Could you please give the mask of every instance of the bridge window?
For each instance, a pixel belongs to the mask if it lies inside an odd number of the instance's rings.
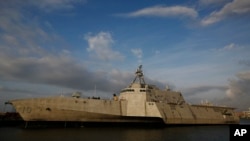
[[[124,89],[126,90],[122,90],[121,93],[126,92],[134,92],[134,89]]]
[[[146,90],[142,89],[141,88],[140,92],[146,92]]]

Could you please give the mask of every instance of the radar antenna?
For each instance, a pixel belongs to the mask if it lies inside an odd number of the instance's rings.
[[[135,74],[136,76],[134,80],[133,81],[134,84],[137,79],[137,77],[140,83],[141,84],[145,84],[144,77],[143,76],[142,65],[140,65],[136,71]]]

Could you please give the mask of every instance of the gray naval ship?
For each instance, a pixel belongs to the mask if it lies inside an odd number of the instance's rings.
[[[51,121],[70,122],[93,123],[140,123],[145,124],[149,123],[172,124],[235,124],[239,124],[239,117],[234,113],[235,108],[222,106],[215,106],[207,104],[193,105],[187,103],[180,92],[174,91],[167,89],[162,90],[154,85],[146,84],[143,75],[142,66],[139,66],[135,73],[135,78],[130,85],[120,91],[120,95],[115,95],[110,99],[81,98],[79,94],[75,94],[71,97],[59,96],[54,97],[36,98],[12,100],[8,102],[13,105],[24,121]]]

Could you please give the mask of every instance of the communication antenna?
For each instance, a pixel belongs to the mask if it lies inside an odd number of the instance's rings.
[[[138,77],[138,79],[140,84],[145,84],[145,81],[143,76],[142,65],[140,65],[136,71],[135,74],[136,75],[134,81],[133,79],[133,83],[135,83]]]
[[[94,92],[94,96],[96,96],[96,83],[95,85]]]

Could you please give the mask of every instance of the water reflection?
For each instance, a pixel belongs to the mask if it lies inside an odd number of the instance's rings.
[[[138,128],[126,127],[95,127],[73,128],[69,128],[47,129],[49,128],[41,129],[33,129],[11,128],[0,128],[0,134],[1,140],[7,141],[10,140],[14,140],[25,141],[29,140],[40,141],[52,140],[69,141],[81,141],[85,140],[90,141],[107,141],[105,140],[112,141],[141,141],[139,140],[148,141],[165,141],[163,140],[172,141],[170,140],[179,141],[197,141],[199,140],[206,141],[210,140],[227,141],[229,140],[229,126],[184,126],[182,127],[175,127],[153,128],[148,128],[142,127]]]
[[[219,140],[217,141],[229,140],[229,127],[227,126],[191,126],[193,127],[188,126],[186,127],[168,127],[161,129],[135,129],[123,131],[121,132],[123,136],[122,136],[121,140],[124,141],[136,141],[140,140],[149,141],[155,141],[170,140],[179,141],[186,140],[184,141],[204,140],[202,141],[211,140]]]

